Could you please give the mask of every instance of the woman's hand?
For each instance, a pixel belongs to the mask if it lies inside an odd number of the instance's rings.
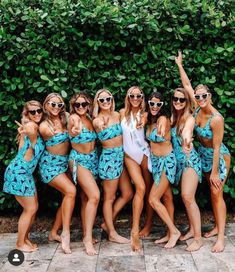
[[[77,123],[78,124],[74,124],[71,129],[72,136],[76,136],[81,133],[82,129],[82,123],[80,119],[79,119]]]
[[[19,134],[22,135],[20,134],[25,134],[26,132],[24,126],[16,120],[15,119],[15,123],[18,125],[18,129],[17,129]]]
[[[182,52],[180,51],[178,51],[178,55],[179,56],[175,57],[175,62],[178,66],[182,66],[183,64]]]
[[[102,122],[101,125],[100,130],[102,130],[106,128],[107,128],[109,120],[109,116],[102,116],[101,120],[102,118]]]
[[[218,173],[217,174],[211,173],[210,178],[210,182],[211,186],[214,186],[217,190],[221,190],[223,188],[221,180]]]
[[[136,128],[139,129],[143,128],[144,126],[144,116],[142,113],[138,119],[136,116]]]

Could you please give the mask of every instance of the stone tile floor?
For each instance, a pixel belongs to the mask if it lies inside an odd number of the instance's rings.
[[[60,244],[54,243],[47,243],[47,232],[36,233],[32,233],[31,238],[39,244],[39,250],[33,253],[29,253],[25,254],[25,261],[18,267],[12,265],[7,261],[7,257],[10,250],[14,249],[16,237],[16,233],[10,233],[0,234],[0,271],[28,271],[33,272],[56,271],[103,272],[107,271],[112,272],[151,272],[156,271],[165,272],[170,272],[187,271],[192,272],[197,271],[210,272],[231,272],[235,271],[235,223],[226,224],[226,247],[224,252],[217,254],[209,252],[216,238],[203,239],[204,245],[199,251],[191,253],[184,251],[187,245],[185,241],[177,243],[176,247],[170,250],[163,249],[163,245],[156,245],[152,242],[164,234],[164,229],[161,227],[155,227],[150,237],[146,238],[142,240],[142,250],[138,253],[131,252],[130,244],[122,245],[107,241],[105,234],[99,229],[95,229],[94,236],[100,241],[96,245],[99,255],[90,257],[86,255],[81,240],[81,233],[77,230],[72,230],[72,254],[68,255],[63,254]],[[130,229],[120,229],[119,233],[129,238]]]

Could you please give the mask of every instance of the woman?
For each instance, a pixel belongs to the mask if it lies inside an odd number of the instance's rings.
[[[86,249],[86,253],[89,255],[96,255],[98,254],[93,245],[92,238],[92,231],[96,215],[100,197],[100,192],[95,180],[98,174],[98,155],[95,146],[95,141],[97,137],[93,127],[89,113],[92,105],[91,99],[85,93],[78,93],[73,96],[70,101],[70,114],[68,127],[72,149],[70,153],[69,160],[71,172],[73,173],[73,179],[76,184],[78,182],[81,188],[81,198],[82,202],[81,209],[81,214],[83,230],[83,242]]]
[[[226,206],[223,197],[223,188],[228,176],[230,167],[231,157],[227,147],[222,143],[224,132],[224,120],[220,113],[212,106],[211,99],[212,95],[207,86],[201,84],[196,87],[194,91],[183,67],[182,60],[182,55],[180,51],[179,54],[176,58],[176,63],[178,66],[182,82],[184,87],[195,104],[196,109],[194,114],[195,120],[195,128],[200,144],[198,151],[202,162],[202,169],[210,186],[212,206],[215,219],[215,226],[213,230],[205,234],[206,238],[217,235],[217,240],[215,244],[212,248],[212,252],[222,252],[225,246],[224,241],[224,236],[226,220]]]
[[[72,182],[68,177],[66,173],[68,166],[68,153],[70,148],[69,137],[66,127],[66,115],[64,102],[61,96],[56,93],[51,93],[46,98],[43,104],[43,108],[45,115],[45,120],[40,125],[39,130],[45,142],[46,148],[39,162],[39,169],[43,182],[48,184],[63,194],[62,206],[58,209],[55,221],[49,236],[49,241],[61,241],[64,253],[69,254],[71,253],[70,244],[70,224],[75,201],[76,192],[76,188]],[[61,235],[60,237],[57,232],[62,224],[63,228]]]
[[[190,228],[188,233],[180,238],[180,240],[186,240],[193,237],[194,239],[192,243],[185,249],[188,251],[194,251],[199,250],[202,245],[201,232],[201,221],[199,208],[195,200],[195,195],[197,188],[198,182],[201,182],[202,175],[201,170],[201,161],[196,151],[192,146],[192,137],[194,128],[195,120],[192,115],[191,100],[185,89],[181,88],[177,88],[174,92],[171,103],[172,113],[171,121],[172,125],[171,133],[172,135],[172,142],[177,161],[176,180],[177,185],[181,180],[181,193],[183,201],[185,205],[190,224]]]
[[[42,118],[42,112],[43,114],[42,105],[37,101],[33,100],[25,103],[22,114],[21,125],[17,122],[20,126],[18,130],[19,132],[18,137],[19,149],[18,153],[8,166],[5,172],[4,179],[4,184],[3,191],[10,194],[14,195],[18,203],[22,206],[23,210],[18,222],[18,235],[16,245],[16,249],[26,252],[32,252],[38,249],[36,244],[33,244],[29,239],[29,232],[34,220],[38,207],[38,202],[37,195],[33,173],[40,157],[45,147],[43,141],[38,132],[38,125]]]
[[[174,184],[176,171],[176,160],[173,148],[171,142],[171,137],[170,120],[166,117],[166,113],[162,107],[164,103],[161,94],[155,91],[149,98],[148,103],[149,108],[148,111],[148,122],[149,126],[146,132],[146,136],[150,143],[151,152],[152,172],[154,180],[154,184],[152,186],[149,197],[149,202],[152,207],[166,224],[168,228],[168,240],[164,247],[167,248],[173,248],[175,245],[181,234],[174,224],[173,219],[173,215],[174,209],[172,209],[173,203],[173,199],[171,189],[171,184]],[[163,206],[161,199],[164,195],[169,195],[168,199],[172,202],[170,206],[168,206],[170,203],[165,202]],[[159,128],[163,131],[160,134]],[[159,244],[159,241],[155,242]]]
[[[107,89],[101,89],[96,94],[94,99],[93,122],[94,127],[97,133],[98,138],[101,142],[102,146],[102,152],[99,160],[99,164],[98,168],[99,176],[103,181],[104,199],[103,208],[103,212],[105,223],[105,227],[107,230],[110,241],[120,243],[128,243],[129,240],[121,236],[116,232],[113,221],[114,221],[114,204],[120,202],[118,198],[115,202],[117,188],[118,190],[119,179],[123,171],[123,161],[124,155],[122,143],[122,131],[120,123],[120,117],[119,113],[115,111],[115,103],[112,95]]]
[[[121,124],[123,132],[123,144],[125,155],[125,164],[129,174],[135,186],[135,193],[133,201],[133,221],[131,233],[131,245],[133,251],[139,251],[141,247],[139,237],[143,237],[149,235],[152,227],[153,210],[147,201],[146,209],[147,213],[146,222],[143,230],[139,233],[140,218],[143,207],[145,193],[146,192],[147,200],[151,186],[151,175],[148,169],[148,159],[150,155],[149,147],[145,139],[144,128],[147,118],[147,113],[145,113],[145,104],[143,91],[138,86],[132,86],[127,92],[125,100],[125,108],[120,111],[121,117]]]

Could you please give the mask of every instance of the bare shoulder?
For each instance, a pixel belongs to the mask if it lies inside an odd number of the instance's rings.
[[[125,114],[125,109],[123,107],[122,110],[121,108],[119,112],[120,114],[120,119],[122,120],[124,118]]]
[[[120,119],[120,113],[116,111],[114,111],[113,116],[116,118]]]
[[[73,121],[77,120],[80,120],[80,117],[76,114],[71,114],[69,117],[69,118],[70,121],[75,120]]]
[[[224,119],[220,113],[218,112],[216,112],[216,113],[213,117],[211,121],[211,126],[214,127],[218,126],[219,125],[223,125],[224,123]]]
[[[43,121],[40,125],[39,127],[39,131],[42,136],[45,137],[49,137],[53,135],[52,130],[51,132],[51,128],[48,122],[47,121]]]

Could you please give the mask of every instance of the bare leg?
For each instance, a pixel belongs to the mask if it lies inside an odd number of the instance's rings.
[[[76,192],[76,188],[74,185],[65,173],[63,173],[54,178],[49,184],[50,185],[59,191],[64,195],[62,202],[61,208],[62,216],[62,222],[63,228],[61,236],[62,248],[64,252],[64,253],[69,254],[71,253],[70,246],[70,226],[72,214],[74,207]]]
[[[122,209],[133,197],[133,191],[131,182],[127,170],[124,168],[119,180],[118,186],[120,190],[121,194],[115,202],[113,208],[113,220],[115,223],[115,220],[117,216]],[[108,232],[105,222],[101,224],[101,228],[105,231]]]
[[[126,156],[125,157],[125,163],[131,178],[134,183],[136,191],[133,200],[133,204],[132,208],[133,212],[133,220],[131,234],[131,246],[133,251],[139,251],[141,247],[139,237],[139,233],[140,217],[142,212],[144,199],[145,191],[145,183],[142,174],[141,167],[135,161],[130,158]]]
[[[212,234],[217,228],[218,235],[217,240],[211,251],[215,253],[218,253],[223,251],[225,246],[224,241],[224,237],[226,221],[226,205],[223,196],[223,188],[220,190],[216,189],[215,187],[210,185],[212,205],[216,223],[216,226],[214,230],[212,230]],[[224,155],[225,162],[227,171],[227,176],[228,176],[229,171],[230,169],[231,157],[227,155]],[[207,172],[206,177],[209,182],[209,173],[208,174]],[[227,178],[226,176],[226,178],[223,183],[223,185],[224,185],[227,179]]]
[[[119,235],[116,231],[114,227],[113,220],[113,205],[116,197],[116,193],[118,185],[118,179],[114,179],[116,180],[104,180],[103,184],[104,194],[103,210],[103,214],[108,231],[109,239],[110,241],[118,243],[127,243],[130,241],[129,240]]]
[[[146,218],[144,228],[140,231],[139,235],[141,238],[149,236],[150,232],[151,233],[153,221],[153,217],[154,211],[149,203],[148,198],[149,200],[149,195],[151,190],[152,184],[151,175],[148,169],[148,160],[146,156],[144,156],[141,166],[142,172],[146,187],[145,200]]]
[[[83,223],[84,233],[83,242],[86,249],[86,253],[91,256],[93,255],[97,255],[98,254],[94,247],[92,237],[92,232],[95,219],[99,202],[100,198],[100,194],[99,189],[94,178],[92,174],[89,170],[82,167],[78,165],[78,174],[77,178],[81,187],[87,198],[86,204],[84,206],[84,219]]]
[[[181,185],[181,192],[183,201],[185,205],[188,216],[191,223],[193,227],[193,234],[194,239],[192,243],[185,249],[188,251],[195,251],[199,250],[202,245],[201,232],[201,222],[200,211],[197,204],[195,200],[195,195],[198,183],[198,177],[196,173],[193,168],[188,168],[187,170],[183,172],[182,176]],[[184,237],[190,237],[190,232]]]
[[[172,221],[173,223],[174,221],[174,209],[173,198],[171,186],[170,185],[164,194],[162,198],[162,201],[167,210]],[[170,235],[169,229],[164,237],[163,237],[154,241],[155,244],[159,244],[163,243],[168,242]]]
[[[161,198],[170,186],[164,171],[162,173],[160,182],[158,186],[155,185],[157,184],[153,184],[150,194],[149,200],[150,204],[157,213],[166,224],[169,230],[169,239],[166,245],[165,244],[165,248],[173,248],[175,245],[180,236],[180,232],[179,231],[174,224],[166,208],[161,202]]]
[[[51,242],[61,242],[61,238],[59,234],[58,235],[58,231],[62,226],[62,204],[58,209],[56,215],[56,217],[51,230],[48,237],[48,241]]]
[[[38,203],[36,195],[35,196],[29,197],[19,196],[15,196],[16,199],[19,204],[23,207],[23,211],[19,219],[18,224],[18,236],[16,244],[16,249],[18,249],[24,252],[32,252],[38,249],[27,243],[26,244],[27,237],[29,230],[30,225],[31,227],[32,220],[36,213],[38,208]]]

